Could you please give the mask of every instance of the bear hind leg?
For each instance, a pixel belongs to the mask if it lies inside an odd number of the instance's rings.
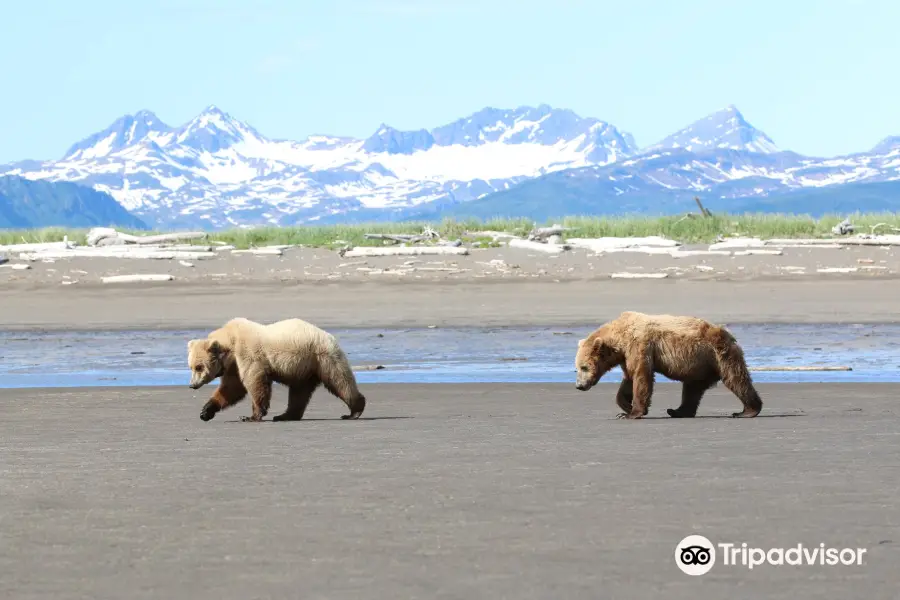
[[[323,385],[329,392],[343,401],[350,410],[350,414],[341,416],[341,419],[357,420],[364,410],[366,405],[366,397],[359,391],[353,371],[345,357],[340,352],[338,355],[320,364],[319,377]]]
[[[350,384],[342,383],[336,385],[327,380],[322,382],[328,391],[342,400],[351,412],[347,415],[342,415],[341,419],[348,420],[354,420],[359,418],[364,410],[366,405],[366,398],[358,389],[355,383]]]
[[[287,409],[281,414],[273,417],[273,421],[285,421],[302,420],[304,414],[314,392],[320,384],[320,381],[314,377],[300,382],[294,383],[289,386],[288,403]]]
[[[721,378],[724,385],[741,400],[744,407],[742,412],[733,413],[731,417],[740,418],[752,418],[757,416],[761,411],[763,403],[757,391],[754,386],[741,349],[736,345],[730,345],[726,351],[719,353],[719,366]]]
[[[700,403],[704,394],[717,383],[717,380],[686,381],[682,383],[682,396],[681,405],[676,409],[667,409],[668,415],[673,418],[691,418],[695,417]]]

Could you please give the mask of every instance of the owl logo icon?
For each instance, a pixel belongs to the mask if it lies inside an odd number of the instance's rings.
[[[687,575],[698,576],[706,573],[715,565],[715,546],[710,540],[703,536],[697,535],[689,535],[678,543],[675,550],[675,562],[679,569]]]

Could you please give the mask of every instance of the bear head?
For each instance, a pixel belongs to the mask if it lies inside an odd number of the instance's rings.
[[[191,378],[189,386],[192,389],[198,389],[213,380],[223,375],[226,369],[226,364],[229,359],[230,352],[216,340],[198,339],[188,341],[188,364],[191,371]]]
[[[579,340],[575,361],[576,375],[576,390],[586,391],[592,388],[600,379],[604,375],[623,360],[622,354],[601,335],[592,335],[587,338]]]

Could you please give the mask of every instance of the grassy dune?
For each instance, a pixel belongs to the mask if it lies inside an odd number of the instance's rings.
[[[740,235],[767,238],[830,237],[832,227],[847,215],[832,215],[817,219],[803,215],[761,214],[719,215],[709,218],[684,218],[680,216],[654,217],[565,217],[537,225],[560,223],[571,228],[568,237],[637,236],[660,235],[686,243],[713,241],[717,235]],[[480,221],[471,220],[461,221],[447,219],[439,223],[374,223],[367,225],[275,227],[263,227],[252,229],[236,229],[210,232],[209,239],[227,242],[241,248],[274,244],[293,244],[318,247],[349,245],[379,245],[381,241],[364,239],[364,233],[419,233],[426,224],[431,226],[447,239],[457,239],[466,231],[492,230],[525,235],[535,224],[527,219],[511,219]],[[61,241],[64,236],[79,243],[84,244],[87,229],[46,228],[31,230],[0,230],[0,245],[27,242]],[[900,228],[900,213],[873,213],[849,215],[858,232],[868,232],[870,226],[881,223]],[[149,232],[129,232],[141,235]],[[883,228],[879,232],[890,231]]]

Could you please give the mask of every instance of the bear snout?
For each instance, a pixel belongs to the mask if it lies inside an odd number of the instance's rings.
[[[584,391],[588,388],[587,387],[585,384],[578,382],[575,386],[577,390]]]

